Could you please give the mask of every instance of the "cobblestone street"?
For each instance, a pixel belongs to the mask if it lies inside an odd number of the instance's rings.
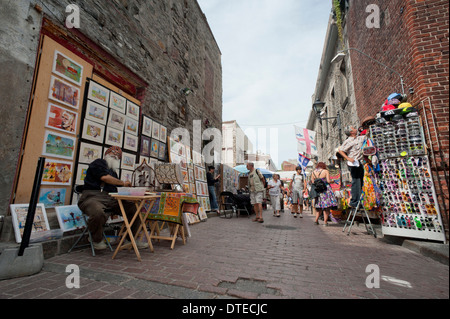
[[[63,299],[111,299],[134,298],[214,299],[231,298],[267,299],[277,298],[290,299],[316,299],[329,298],[362,299],[449,298],[449,267],[382,238],[381,229],[377,228],[378,238],[368,235],[363,224],[353,227],[350,237],[343,233],[341,224],[331,224],[327,227],[315,225],[313,216],[308,211],[304,213],[304,218],[295,218],[287,211],[278,219],[269,210],[264,212],[265,223],[259,224],[246,217],[228,219],[213,217],[204,222],[191,226],[192,235],[184,246],[179,238],[174,249],[170,250],[168,242],[154,243],[155,252],[141,250],[142,262],[138,261],[133,251],[121,251],[113,261],[111,251],[101,251],[93,258],[89,249],[82,249],[46,260],[43,270],[34,276],[0,281],[0,299],[28,298]],[[70,289],[66,287],[66,265],[74,264],[80,267],[80,289]],[[381,279],[379,288],[366,288],[366,267],[372,264],[379,266]]]

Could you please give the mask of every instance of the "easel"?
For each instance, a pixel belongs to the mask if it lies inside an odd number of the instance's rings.
[[[347,227],[348,225],[349,227],[347,235],[348,236],[349,236],[356,216],[360,210],[360,206],[364,195],[364,193],[362,193],[360,199],[356,208],[352,208],[345,223],[343,230],[344,233]],[[360,214],[362,218],[365,225],[366,231],[370,234],[372,234],[377,239],[377,235],[375,230],[374,229],[367,212],[365,208],[363,207],[362,209],[364,214],[368,221],[368,223],[365,222],[364,215]]]

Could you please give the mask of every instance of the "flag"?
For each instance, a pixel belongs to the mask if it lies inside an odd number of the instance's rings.
[[[299,152],[298,160],[298,164],[301,166],[305,176],[306,176],[306,168],[308,164],[310,161],[311,160],[304,155],[300,153]]]
[[[312,155],[318,155],[318,153],[315,141],[316,132],[306,129],[295,126],[295,131],[298,144],[298,152],[300,152]]]

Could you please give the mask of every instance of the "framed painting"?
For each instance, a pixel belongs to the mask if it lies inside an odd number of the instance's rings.
[[[46,156],[67,159],[72,160],[74,156],[76,139],[75,137],[68,136],[46,130],[44,137],[44,142],[42,154]]]
[[[126,102],[127,102],[126,98],[114,92],[110,92],[110,96],[109,107],[113,110],[115,110],[123,114],[126,114]]]
[[[71,84],[52,75],[51,78],[49,94],[49,99],[60,103],[67,106],[77,109],[79,108],[80,98],[81,92],[79,88]]]
[[[80,149],[79,153],[78,162],[81,163],[89,164],[95,160],[97,159],[101,159],[102,157],[102,151],[103,147],[99,145],[89,144],[90,143],[81,142],[80,145]]]
[[[121,169],[126,170],[132,170],[132,172],[135,168],[136,159],[136,155],[124,152],[122,153],[121,168]]]
[[[143,116],[142,134],[146,136],[151,137],[152,135],[152,122],[153,122],[149,117],[145,116]]]
[[[124,144],[123,148],[126,150],[132,151],[133,152],[137,152],[138,150],[138,137],[130,134],[129,133],[125,133],[124,136]]]
[[[145,136],[141,135],[141,142],[140,155],[146,157],[150,157],[151,151],[151,142],[150,138]]]
[[[132,183],[132,179],[133,171],[128,170],[124,170],[122,169],[121,171],[120,178],[122,181],[127,182],[127,181],[131,183]]]
[[[102,144],[103,144],[104,137],[105,131],[105,126],[102,125],[96,122],[84,119],[83,128],[81,136],[84,139]]]
[[[86,227],[85,221],[82,215],[83,214],[78,205],[72,205],[59,207],[55,209],[60,228],[63,232],[66,232],[79,229]]]
[[[108,106],[109,102],[110,90],[95,82],[91,80],[89,83],[88,91],[87,94],[87,98],[104,106]]]
[[[89,168],[89,165],[85,164],[78,164],[77,169],[77,171],[75,183],[77,185],[84,185],[84,179],[86,176],[87,169]]]
[[[52,208],[65,205],[66,192],[66,188],[40,188],[39,198],[38,202],[45,205],[43,206],[46,208]]]
[[[85,118],[86,119],[96,122],[103,125],[106,125],[107,121],[108,112],[108,108],[97,103],[89,100],[87,100]]]
[[[160,124],[154,121],[153,120],[152,134],[152,138],[153,138],[157,140],[159,140],[160,126]]]
[[[160,124],[160,129],[159,138],[161,142],[166,143],[167,143],[167,128],[165,126],[161,125]]]
[[[127,110],[126,115],[131,118],[137,121],[139,120],[140,109],[139,106],[135,104],[128,100],[127,101]]]
[[[59,185],[70,186],[72,178],[73,172],[73,163],[71,162],[54,160],[50,159],[46,159],[44,166],[43,175],[41,185]]]
[[[52,103],[49,103],[47,111],[45,126],[52,129],[71,134],[76,134],[77,125],[78,119],[78,113],[56,105]]]
[[[159,141],[155,140],[157,139],[152,139],[151,141],[151,145],[150,156],[155,158],[159,158]]]
[[[81,87],[83,76],[82,78],[83,72],[83,66],[77,63],[73,60],[55,49],[55,52],[52,70],[53,73]]]
[[[119,130],[124,130],[125,125],[126,115],[119,112],[111,109],[109,113],[108,126]]]
[[[127,116],[125,120],[125,132],[136,136],[138,135],[138,130],[139,122]]]
[[[15,235],[16,242],[21,243],[27,217],[28,212],[29,204],[11,204],[10,207]],[[48,222],[47,215],[45,209],[44,204],[38,203],[36,207],[35,214],[33,222],[31,237],[32,238],[42,232],[50,230],[50,227]]]
[[[158,158],[163,161],[167,160],[166,159],[166,144],[161,142],[159,144]]]
[[[111,127],[107,127],[105,139],[105,144],[113,146],[117,146],[121,148],[122,148],[123,141],[124,137],[124,132],[120,130],[115,129]]]

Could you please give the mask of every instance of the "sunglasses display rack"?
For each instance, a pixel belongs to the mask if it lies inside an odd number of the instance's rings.
[[[419,117],[406,120],[373,125],[370,130],[372,138],[378,150],[380,161],[380,171],[377,177],[383,196],[383,200],[381,218],[383,235],[388,235],[441,241],[446,242],[444,229],[435,190],[423,136],[423,130]]]

